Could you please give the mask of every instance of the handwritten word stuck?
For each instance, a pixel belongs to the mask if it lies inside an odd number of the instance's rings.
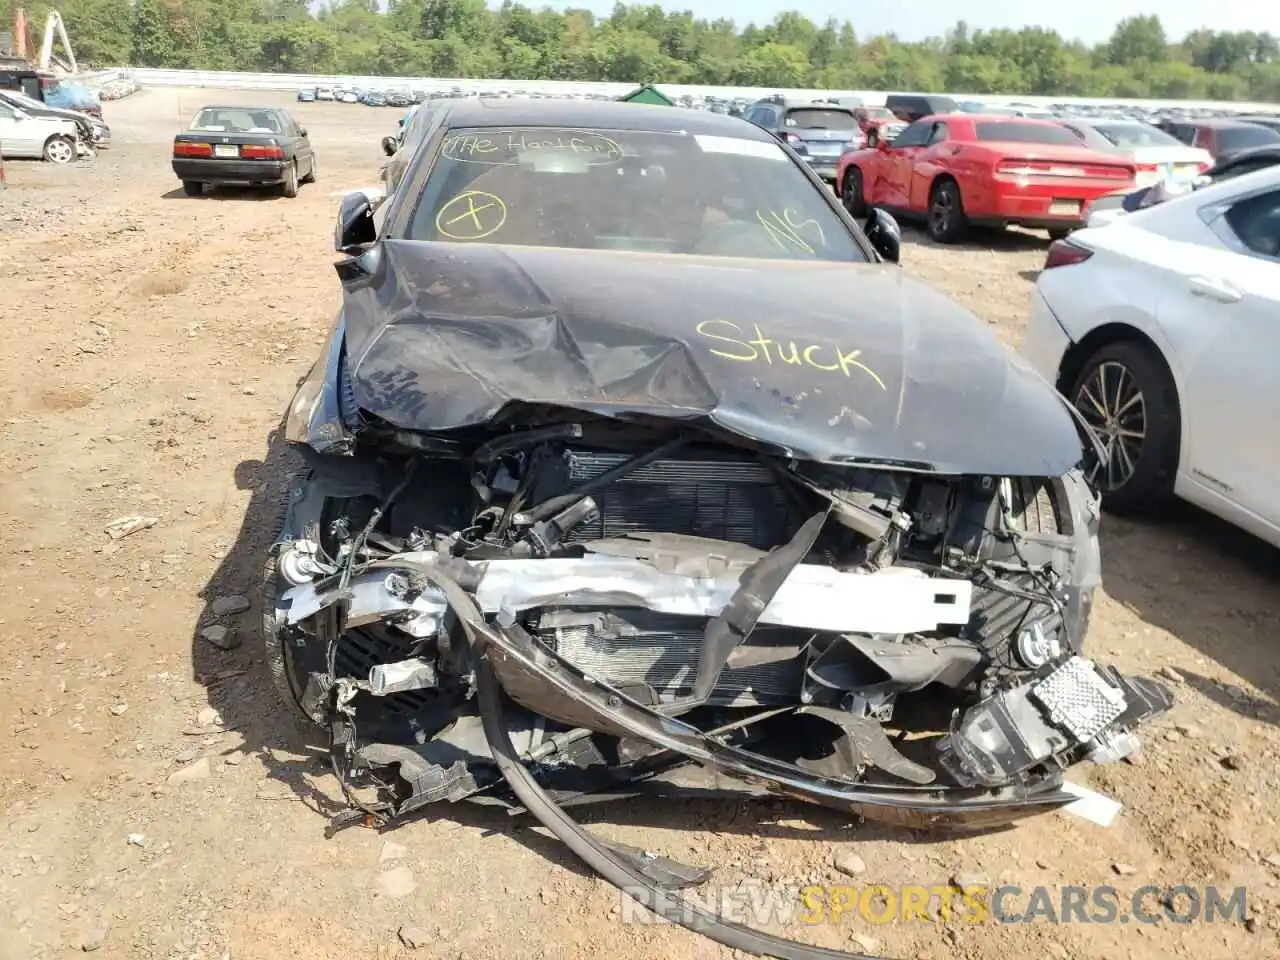
[[[513,130],[458,134],[445,138],[442,148],[442,156],[455,161],[499,165],[511,165],[519,162],[521,154],[532,152],[565,152],[584,158],[589,164],[607,164],[619,162],[622,158],[622,150],[616,142],[605,136],[584,131],[519,131]]]
[[[833,343],[774,339],[766,336],[758,324],[753,324],[754,339],[748,339],[742,327],[730,321],[720,320],[709,320],[698,323],[694,329],[698,335],[726,346],[708,349],[714,356],[741,362],[802,366],[828,373],[838,373],[846,377],[869,376],[883,391],[888,389],[881,377],[861,360],[862,351],[858,349],[847,350]]]

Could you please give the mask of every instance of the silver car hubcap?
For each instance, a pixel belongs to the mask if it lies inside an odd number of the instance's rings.
[[[1093,467],[1093,477],[1104,491],[1116,490],[1129,481],[1135,472],[1145,439],[1147,422],[1144,396],[1130,371],[1118,362],[1104,362],[1096,367],[1093,373],[1080,387],[1074,402],[1076,408],[1089,424],[1102,449],[1102,459]]]
[[[56,163],[65,163],[70,161],[73,155],[72,147],[64,140],[57,140],[49,145],[49,159]]]

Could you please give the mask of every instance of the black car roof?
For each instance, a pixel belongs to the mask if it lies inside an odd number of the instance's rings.
[[[1280,166],[1280,142],[1245,148],[1232,152],[1218,162],[1210,172],[1211,174],[1220,173],[1233,167],[1259,159],[1271,160]]]
[[[775,143],[773,137],[751,123],[728,115],[661,105],[653,105],[616,101],[492,99],[469,99],[449,101],[446,127],[487,127],[534,126],[660,132],[682,131],[696,135],[717,135]]]
[[[933,109],[933,105],[939,103],[955,103],[954,99],[950,96],[939,94],[918,95],[914,94],[890,94],[885,97],[885,106],[894,103],[904,106],[923,103],[929,105],[931,112],[946,112]]]

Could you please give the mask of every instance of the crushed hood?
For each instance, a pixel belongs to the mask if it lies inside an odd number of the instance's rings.
[[[379,244],[359,258],[362,272],[343,270],[345,332],[351,395],[360,409],[398,428],[437,433],[486,423],[512,402],[552,405],[619,417],[646,415],[711,421],[723,429],[809,460],[832,463],[882,461],[950,473],[1059,476],[1081,460],[1082,444],[1072,419],[1055,391],[969,312],[893,267],[877,264],[783,261],[391,240]]]

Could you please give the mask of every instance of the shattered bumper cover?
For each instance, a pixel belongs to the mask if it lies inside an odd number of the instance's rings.
[[[710,872],[604,841],[582,828],[552,799],[513,744],[503,708],[507,698],[527,704],[558,703],[557,713],[579,713],[593,728],[644,741],[658,751],[645,759],[675,756],[779,794],[917,827],[960,824],[971,827],[993,826],[1065,806],[1075,799],[1055,776],[1034,783],[1017,782],[1016,774],[1071,738],[1095,752],[1115,749],[1117,725],[1137,722],[1171,705],[1169,694],[1158,684],[1098,671],[1086,660],[1071,656],[1028,684],[983,701],[958,718],[942,749],[961,774],[959,785],[948,787],[886,787],[844,782],[811,773],[796,765],[740,749],[594,680],[526,633],[507,612],[490,624],[470,593],[429,563],[412,563],[412,568],[438,589],[461,624],[476,656],[480,714],[495,765],[520,804],[600,875],[657,914],[736,950],[793,960],[861,960],[865,955],[805,945],[721,919],[675,894],[708,879]],[[1012,775],[1016,781],[993,789],[976,781]],[[1023,726],[1032,711],[1039,722]]]
[[[863,956],[808,946],[722,920],[672,894],[704,881],[710,872],[597,839],[571,819],[534,775],[537,765],[515,748],[504,705],[510,700],[532,711],[650,747],[636,770],[638,778],[667,764],[690,763],[767,791],[909,827],[993,827],[1066,806],[1077,798],[1063,788],[1062,772],[1044,774],[1044,764],[1058,758],[1114,760],[1136,746],[1130,729],[1172,703],[1167,690],[1152,681],[1124,677],[1072,654],[1048,666],[1033,679],[991,695],[954,718],[951,730],[940,742],[941,766],[953,774],[954,783],[877,784],[819,774],[800,765],[741,749],[670,714],[670,707],[646,706],[583,672],[520,627],[511,609],[486,618],[472,582],[467,589],[432,562],[401,557],[369,565],[379,574],[400,569],[429,583],[441,601],[441,610],[400,610],[400,619],[441,616],[446,608],[461,624],[475,658],[480,716],[492,763],[520,804],[601,875],[658,914],[737,950],[793,960],[842,960]],[[422,761],[411,749],[381,744],[356,745],[334,722],[333,751],[354,753],[364,764],[397,764],[408,794],[390,815],[400,815],[431,801],[461,799],[479,788],[461,761],[448,770]],[[335,590],[294,589],[295,617],[313,617],[361,609],[350,586]],[[874,743],[862,742],[854,749],[873,750]]]

